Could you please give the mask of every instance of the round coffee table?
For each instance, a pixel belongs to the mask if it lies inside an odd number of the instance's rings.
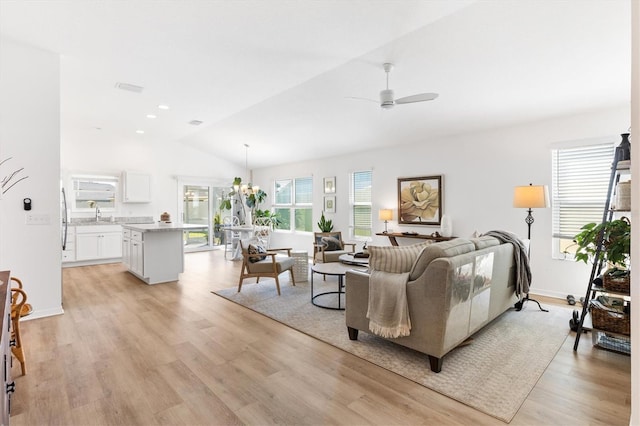
[[[354,269],[354,265],[349,265],[338,262],[330,262],[328,263],[320,263],[316,264],[311,267],[311,303],[316,306],[327,309],[339,310],[343,310],[345,309],[342,302],[342,298],[344,294],[343,288],[344,286],[343,280],[348,270]],[[314,273],[323,275],[324,276],[338,276],[338,286],[337,291],[330,291],[314,294]],[[337,296],[337,307],[319,303],[316,299],[322,296],[330,295],[335,293]]]
[[[369,264],[369,259],[367,256],[366,258],[360,257],[356,257],[352,254],[343,254],[339,256],[340,263],[341,262],[345,264],[346,264],[362,266],[368,266]]]

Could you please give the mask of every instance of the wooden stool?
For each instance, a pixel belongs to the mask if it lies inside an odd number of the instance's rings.
[[[20,331],[20,318],[30,314],[32,310],[31,305],[27,304],[27,296],[22,287],[22,282],[17,278],[11,277],[12,281],[18,284],[18,288],[11,287],[12,296],[11,313],[12,330],[11,337],[11,349],[12,353],[18,360],[20,362],[22,375],[26,375],[26,365],[25,358]]]

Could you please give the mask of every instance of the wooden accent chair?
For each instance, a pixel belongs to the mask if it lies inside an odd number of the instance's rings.
[[[11,349],[12,353],[18,360],[20,362],[22,375],[26,375],[26,364],[24,352],[22,344],[20,329],[20,318],[29,315],[32,310],[32,306],[26,303],[27,299],[26,293],[22,288],[22,284],[21,280],[15,277],[11,277],[11,280],[18,286],[11,288],[12,295],[11,304],[11,315],[12,329],[11,338],[12,344]]]
[[[324,263],[331,262],[338,262],[340,254],[341,255],[355,252],[355,243],[345,243],[342,239],[340,230],[335,232],[314,232],[313,264],[320,262]],[[344,246],[351,246],[351,250],[346,250]]]
[[[269,249],[267,250],[261,246],[258,239],[252,238],[253,239],[239,240],[240,247],[242,251],[243,260],[238,287],[238,292],[240,292],[244,279],[248,278],[255,277],[258,284],[260,277],[270,277],[275,279],[278,296],[281,295],[279,279],[279,275],[285,271],[289,271],[292,285],[295,286],[295,281],[293,273],[293,267],[295,263],[295,259],[290,256],[291,248]],[[286,256],[278,252],[286,252]]]

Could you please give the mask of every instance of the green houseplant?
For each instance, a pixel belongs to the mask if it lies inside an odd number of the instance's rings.
[[[324,212],[323,212],[319,221],[317,224],[321,232],[330,232],[334,229],[333,228],[332,220],[327,220],[324,215]]]
[[[594,260],[600,235],[602,235],[602,242],[601,253],[603,261],[607,263],[608,267],[603,276],[606,284],[607,279],[620,280],[628,282],[630,272],[627,267],[630,253],[631,233],[631,228],[629,220],[625,217],[605,222],[599,224],[593,223],[586,224],[581,228],[581,232],[573,238],[578,247],[575,256],[575,260],[587,263]]]
[[[250,209],[252,220],[256,217],[257,212],[262,212],[258,207],[267,197],[267,193],[256,185],[255,187],[250,183],[247,185],[243,185],[241,177],[235,177],[232,184],[229,192],[225,195],[223,194],[219,209],[222,210],[231,210],[234,200],[238,202],[241,209],[241,221],[246,216],[245,205]]]

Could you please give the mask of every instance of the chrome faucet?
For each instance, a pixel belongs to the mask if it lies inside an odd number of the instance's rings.
[[[100,220],[101,214],[100,210],[98,205],[96,205],[95,218],[97,223]]]

